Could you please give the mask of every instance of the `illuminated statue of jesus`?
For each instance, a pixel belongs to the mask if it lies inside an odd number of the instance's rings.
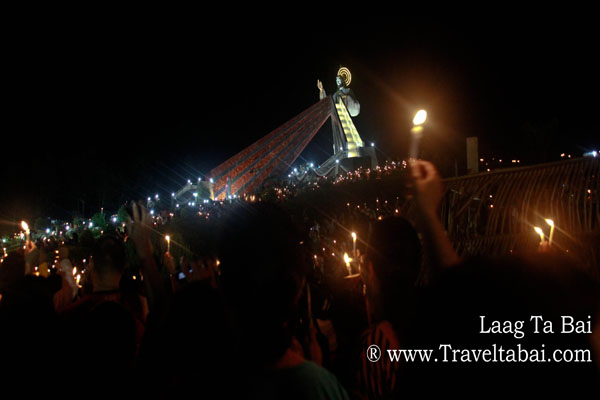
[[[363,142],[354,125],[351,116],[356,117],[360,112],[360,105],[353,91],[349,87],[351,80],[351,75],[349,69],[341,67],[338,71],[336,78],[337,91],[332,95],[332,100],[339,118],[339,122],[332,120],[334,143],[334,153],[338,153],[347,149],[347,157],[360,157],[358,149],[364,146]],[[316,84],[320,92],[320,98],[321,100],[327,97],[322,83],[319,79]],[[342,132],[340,131],[340,124]]]

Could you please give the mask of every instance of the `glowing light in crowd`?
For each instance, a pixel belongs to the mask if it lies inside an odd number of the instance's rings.
[[[166,234],[165,239],[167,242],[167,252],[171,253],[170,252],[170,237],[171,236],[167,235]]]
[[[413,125],[418,126],[424,124],[427,118],[427,114],[426,110],[418,110],[413,119]]]
[[[355,232],[352,232],[351,234],[353,242],[353,255],[356,256],[356,242],[357,236]]]
[[[410,131],[411,133],[411,139],[409,155],[409,159],[415,159],[418,157],[419,147],[419,143],[422,137],[423,129],[422,125],[424,124],[427,118],[427,112],[424,110],[418,110],[413,119],[413,126]]]
[[[349,276],[351,273],[351,268],[350,263],[352,260],[353,259],[349,257],[347,253],[344,253],[344,254],[343,258],[347,268]]]
[[[545,219],[545,221],[550,227],[550,232],[548,244],[550,247],[552,244],[553,237],[555,225],[553,220],[551,219]]]
[[[26,245],[30,244],[29,243],[30,230],[28,224],[24,220],[21,222],[21,226],[25,232],[25,237]]]
[[[540,239],[543,244],[544,241],[544,234],[541,228],[539,227],[534,227],[535,232],[540,236]]]

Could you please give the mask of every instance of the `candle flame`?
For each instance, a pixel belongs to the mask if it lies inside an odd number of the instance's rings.
[[[540,236],[540,239],[543,243],[544,239],[544,234],[541,228],[537,227],[534,227],[535,232]]]
[[[413,121],[413,125],[417,126],[421,125],[426,122],[427,116],[427,112],[424,110],[419,110],[415,115]]]
[[[354,241],[356,241],[357,237],[356,233],[354,232],[352,232],[351,235]]]
[[[28,222],[22,221],[21,224],[22,229],[26,231],[27,232],[29,231],[29,227],[27,223]]]
[[[545,221],[549,226],[554,227],[554,221],[551,219],[545,219]]]
[[[170,237],[171,236],[167,235],[166,234],[165,239],[167,242],[170,242]]]
[[[344,262],[345,262],[348,267],[349,265],[352,260],[353,259],[349,257],[347,253],[344,253],[343,259],[344,257]]]

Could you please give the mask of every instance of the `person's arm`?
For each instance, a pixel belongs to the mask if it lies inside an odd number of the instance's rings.
[[[128,219],[128,227],[129,237],[133,242],[141,262],[142,271],[144,284],[146,289],[149,311],[152,313],[156,313],[158,317],[162,317],[166,313],[167,303],[166,304],[167,297],[158,268],[153,256],[153,248],[150,240],[152,228],[152,220],[146,209],[142,206],[134,203],[132,208],[133,212],[133,219]]]
[[[34,243],[30,240],[26,241],[25,254],[25,275],[34,275],[34,267],[37,265],[39,257],[39,250]]]
[[[417,229],[421,234],[423,238],[424,254],[429,260],[431,266],[435,268],[446,268],[457,264],[461,261],[452,244],[446,234],[439,217],[438,210],[443,194],[442,181],[434,165],[428,161],[420,160],[412,160],[410,164],[413,194],[417,213]]]
[[[173,257],[169,252],[165,252],[163,256],[163,265],[168,269],[171,285],[171,289],[173,294],[177,292],[180,288],[180,284],[179,284],[176,270],[175,261]]]
[[[60,260],[58,267],[58,274],[62,280],[62,285],[60,290],[54,294],[53,299],[55,310],[60,313],[65,310],[66,307],[70,305],[77,296],[79,292],[79,288],[76,283],[73,277],[73,266],[68,258]]]

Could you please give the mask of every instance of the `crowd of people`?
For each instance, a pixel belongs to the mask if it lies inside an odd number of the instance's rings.
[[[551,390],[567,386],[571,391],[597,390],[600,379],[600,284],[550,248],[504,258],[460,258],[444,231],[438,211],[443,192],[442,182],[432,162],[414,161],[407,166],[410,173],[405,190],[411,197],[416,209],[413,220],[402,218],[391,203],[369,211],[353,203],[333,217],[330,211],[298,212],[279,197],[271,201],[230,201],[210,218],[210,230],[199,233],[193,221],[182,222],[167,243],[160,229],[176,226],[156,226],[156,220],[142,205],[132,203],[125,229],[109,231],[97,239],[82,235],[70,243],[26,242],[24,247],[9,253],[0,266],[0,380],[6,394],[12,385],[22,393],[31,391],[82,396],[105,394],[197,395],[204,398],[311,399],[384,399],[433,393],[485,395],[481,390]],[[483,361],[476,351],[514,350],[520,359]],[[420,351],[415,359],[403,352],[399,360],[390,356],[400,349]],[[556,354],[575,354],[571,358],[549,361]],[[543,361],[533,361],[534,350],[542,354]],[[417,358],[432,348],[431,359]],[[519,321],[524,321],[520,336],[515,332]]]

